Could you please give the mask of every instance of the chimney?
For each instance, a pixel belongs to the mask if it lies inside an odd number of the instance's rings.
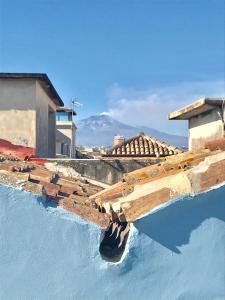
[[[125,140],[124,136],[119,135],[115,135],[114,138],[114,146],[121,145]]]

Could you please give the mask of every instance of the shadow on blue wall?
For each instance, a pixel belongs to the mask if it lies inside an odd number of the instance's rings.
[[[201,223],[207,219],[212,218],[216,218],[225,222],[225,185],[219,188],[193,197],[188,196],[166,207],[135,222],[135,226],[140,233],[144,233],[152,239],[169,249],[178,254],[182,252],[177,247],[188,243],[192,231],[201,225]]]
[[[56,202],[55,204],[53,201],[48,201],[44,199],[42,198],[44,197],[38,196],[37,197],[37,202],[45,208],[51,207],[56,208],[58,206]]]

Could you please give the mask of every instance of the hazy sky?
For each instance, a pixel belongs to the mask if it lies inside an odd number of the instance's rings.
[[[83,105],[78,111],[78,119],[94,114],[106,112],[115,118],[130,124],[143,125],[174,133],[184,133],[184,122],[175,123],[166,121],[167,113],[201,96],[220,96],[225,94],[225,85],[224,81],[225,73],[225,0],[61,0],[0,0],[0,71],[7,72],[46,72],[67,106],[71,97],[77,98]]]

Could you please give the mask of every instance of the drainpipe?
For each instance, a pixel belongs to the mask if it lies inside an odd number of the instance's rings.
[[[73,129],[73,116],[74,106],[78,106],[78,107],[83,105],[83,104],[79,102],[74,100],[74,99],[71,100],[72,108],[72,119],[71,130],[72,133]],[[70,160],[72,157],[72,146],[74,138],[74,137],[73,133],[71,138],[70,153]],[[75,156],[76,158],[76,147],[74,150]]]
[[[71,115],[72,113],[71,118],[71,135],[70,150],[70,159],[72,159],[73,142],[73,138],[74,140],[73,135],[73,114],[75,101],[72,99],[71,102],[72,106],[71,107],[72,110]]]

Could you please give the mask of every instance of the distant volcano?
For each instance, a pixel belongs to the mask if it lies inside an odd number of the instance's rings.
[[[96,116],[91,116],[85,119],[81,120],[77,123],[78,130],[77,131],[77,145],[96,146],[112,146],[114,137],[117,134],[122,135],[126,138],[132,137],[136,135],[140,132],[143,132],[147,135],[152,136],[160,140],[162,140],[172,145],[179,147],[187,147],[187,137],[183,136],[172,135],[170,134],[146,127],[136,127],[125,124],[115,120],[110,117],[106,115],[98,115]]]

